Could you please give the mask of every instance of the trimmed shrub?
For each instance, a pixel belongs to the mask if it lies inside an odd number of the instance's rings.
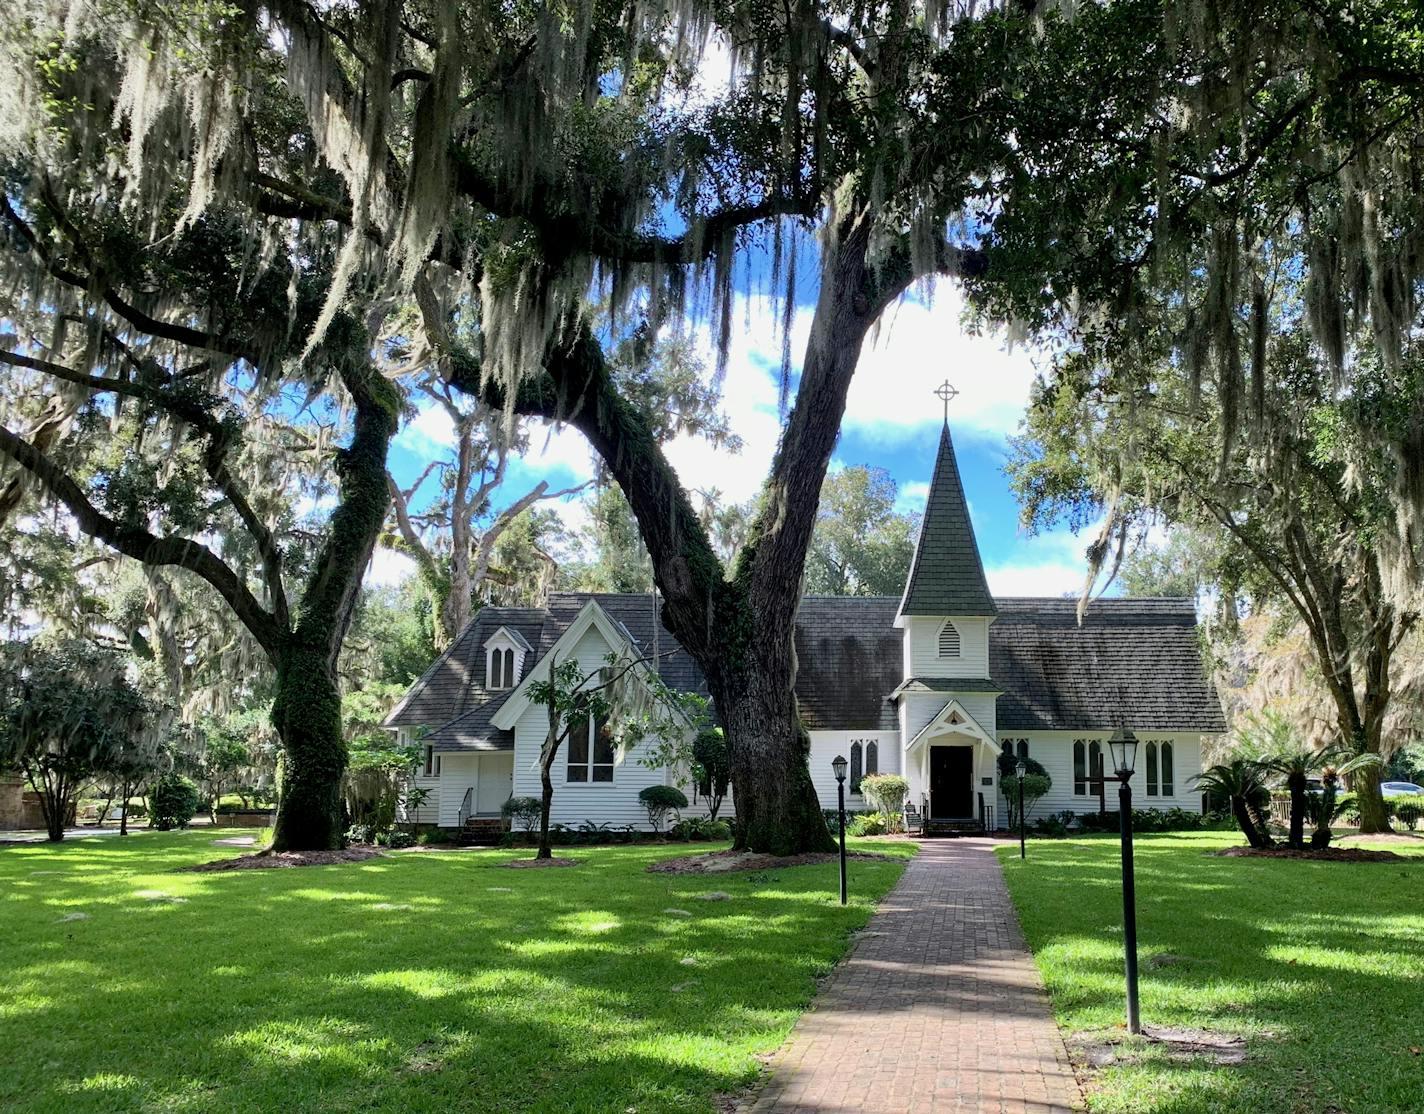
[[[418,845],[441,845],[453,843],[453,835],[444,829],[435,827],[423,830],[415,837]]]
[[[1424,806],[1417,801],[1408,799],[1398,800],[1393,810],[1394,815],[1410,832],[1415,831],[1424,815]]]
[[[512,828],[516,823],[523,832],[531,832],[540,821],[542,810],[542,801],[538,798],[526,796],[511,796],[501,807],[501,816],[511,823]]]
[[[403,849],[415,846],[416,838],[412,833],[402,830],[393,830],[378,839],[379,843],[384,838],[384,845],[392,849]]]
[[[647,814],[650,824],[655,832],[660,832],[669,813],[688,807],[688,800],[681,790],[673,786],[663,785],[650,785],[640,791],[638,796]]]
[[[150,826],[165,831],[175,828],[186,828],[200,806],[200,796],[196,785],[188,779],[177,774],[169,773],[155,781],[149,791]]]
[[[890,819],[893,830],[901,830],[903,826],[903,805],[908,789],[908,780],[898,774],[870,774],[861,779],[861,791],[866,800],[876,806],[876,810]]]

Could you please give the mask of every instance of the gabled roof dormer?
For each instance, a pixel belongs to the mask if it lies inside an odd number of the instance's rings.
[[[526,639],[516,630],[501,625],[484,643],[486,657],[485,686],[488,691],[504,691],[512,689],[519,683],[526,655],[532,654],[532,648]]]
[[[954,616],[992,617],[998,613],[987,584],[958,468],[947,421],[942,432],[924,515],[909,574],[896,619],[896,626],[904,626],[907,617],[920,616],[945,617]],[[940,628],[940,644],[945,657],[958,657],[960,632],[952,626]]]

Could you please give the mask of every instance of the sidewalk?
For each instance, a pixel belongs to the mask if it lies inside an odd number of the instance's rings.
[[[926,840],[848,960],[837,970],[770,1063],[767,1083],[738,1109],[753,1114],[769,1111],[826,1114],[921,1114],[945,1112],[1063,1114],[1081,1107],[1081,1095],[1037,971],[1028,954],[989,839]]]

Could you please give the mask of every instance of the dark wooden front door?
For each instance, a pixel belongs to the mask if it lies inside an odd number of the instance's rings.
[[[930,816],[936,819],[960,819],[973,817],[972,746],[934,746],[930,752]]]

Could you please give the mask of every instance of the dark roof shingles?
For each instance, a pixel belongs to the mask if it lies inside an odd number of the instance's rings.
[[[1205,675],[1191,600],[1115,599],[1094,601],[1079,627],[1075,600],[1044,598],[998,599],[998,618],[990,627],[990,678],[953,681],[917,679],[927,688],[981,689],[989,685],[1004,690],[997,703],[997,728],[1002,732],[1030,730],[1111,730],[1124,720],[1138,730],[1225,731],[1218,695]],[[483,641],[501,625],[519,630],[537,650],[525,658],[524,673],[545,656],[591,598],[625,629],[642,653],[652,653],[653,601],[648,595],[555,593],[546,609],[485,608],[443,656],[435,662],[388,719],[387,726],[443,725],[429,740],[450,749],[508,749],[513,739],[488,722],[509,694],[485,690]],[[798,612],[795,641],[798,664],[797,692],[802,718],[808,730],[894,730],[898,725],[891,695],[902,685],[902,632],[893,627],[899,601],[892,597],[806,597]],[[675,691],[708,692],[701,670],[664,627],[660,629],[658,649],[661,678]]]
[[[986,616],[995,614],[995,603],[988,588],[956,460],[949,428],[945,423],[910,572],[899,608],[899,614],[938,616]]]

